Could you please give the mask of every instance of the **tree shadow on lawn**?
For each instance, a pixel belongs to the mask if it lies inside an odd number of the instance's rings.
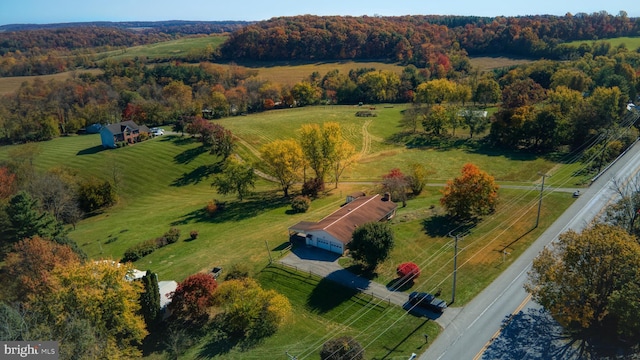
[[[349,288],[338,283],[336,278],[341,276],[341,274],[335,274],[346,270],[339,270],[326,277],[321,279],[309,296],[307,300],[307,304],[311,309],[313,311],[320,313],[325,313],[333,309],[348,300],[357,295],[360,292],[358,290]]]
[[[108,149],[104,148],[102,145],[98,145],[93,147],[78,151],[77,154],[78,155],[89,155],[99,153],[99,152],[107,150]]]
[[[435,215],[425,219],[423,222],[423,227],[427,235],[434,237],[441,237],[458,234],[466,233],[476,226],[480,219],[473,219],[469,221],[462,221],[455,219],[448,215]]]
[[[210,150],[203,145],[195,148],[188,149],[174,156],[174,161],[179,164],[188,164],[200,155],[209,151]]]
[[[184,173],[180,178],[176,179],[172,182],[171,186],[180,187],[184,186],[197,184],[204,180],[208,179],[212,174],[221,173],[223,164],[219,162],[212,164],[208,165],[202,165],[188,173]]]
[[[192,144],[199,141],[198,139],[192,136],[175,135],[171,134],[166,136],[161,139],[161,141],[166,142],[172,142],[176,145],[181,146],[185,145]]]
[[[248,350],[262,342],[263,338],[260,337],[256,338],[240,338],[226,333],[224,327],[224,314],[217,314],[208,326],[207,332],[209,336],[209,341],[200,349],[198,358],[210,358],[221,355],[227,354],[235,348],[241,351],[245,351]]]
[[[223,210],[219,210],[211,216],[205,211],[204,207],[193,211],[183,216],[178,220],[171,222],[172,226],[183,225],[191,223],[205,222],[216,223],[221,223],[233,221],[239,221],[254,217],[260,214],[289,204],[289,199],[279,196],[274,192],[261,193],[253,196],[248,199],[241,202],[237,201],[226,204]]]
[[[391,358],[395,359],[398,356],[404,355],[397,349],[401,346],[412,336],[421,329],[424,325],[430,321],[430,319],[426,319],[419,325],[396,344],[392,349],[387,346],[383,346],[384,349],[388,351],[381,359],[387,359]]]
[[[510,160],[519,161],[532,161],[537,159],[542,156],[542,154],[531,151],[522,150],[518,151],[494,146],[485,141],[478,143],[476,147],[469,148],[465,150],[469,153],[478,154],[488,156],[502,156]]]
[[[478,146],[475,139],[461,138],[445,135],[438,136],[421,132],[402,131],[391,135],[385,140],[389,143],[398,144],[403,144],[408,148],[420,148],[440,150],[448,150],[453,148],[472,147]]]

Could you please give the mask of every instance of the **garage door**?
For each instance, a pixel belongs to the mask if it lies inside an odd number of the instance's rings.
[[[332,242],[330,245],[330,251],[336,253],[342,254],[343,252],[342,245],[341,243],[337,244]]]
[[[330,250],[330,245],[328,241],[323,239],[317,239],[317,247],[326,250]]]

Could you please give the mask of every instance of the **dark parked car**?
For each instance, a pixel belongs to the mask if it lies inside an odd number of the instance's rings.
[[[409,301],[411,304],[419,306],[430,310],[436,312],[442,313],[447,307],[446,301],[436,298],[433,294],[422,292],[412,292],[409,296]]]

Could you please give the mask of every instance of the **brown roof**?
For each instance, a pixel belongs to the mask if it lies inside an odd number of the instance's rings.
[[[318,222],[312,222],[302,221],[288,229],[298,231],[324,230],[331,235],[345,244],[351,241],[353,231],[357,227],[369,222],[382,220],[390,213],[396,209],[397,205],[391,201],[384,201],[380,195],[376,195],[360,197],[347,204]]]

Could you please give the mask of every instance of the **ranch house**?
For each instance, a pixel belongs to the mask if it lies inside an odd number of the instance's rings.
[[[288,228],[290,237],[297,236],[304,238],[307,245],[316,247],[336,253],[343,254],[346,249],[346,245],[351,241],[353,231],[359,226],[369,222],[378,221],[385,221],[391,219],[395,214],[397,205],[391,201],[389,194],[382,196],[378,194],[364,197],[364,193],[348,195],[346,204],[334,212],[318,222],[312,222],[302,221]]]

